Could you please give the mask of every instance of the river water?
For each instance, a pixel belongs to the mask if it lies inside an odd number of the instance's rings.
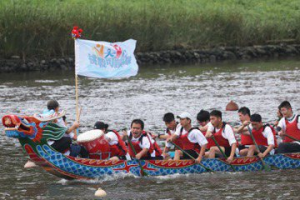
[[[300,113],[300,89],[299,85],[300,77],[300,60],[295,60],[258,61],[247,63],[228,63],[203,65],[151,66],[141,68],[138,75],[129,79],[111,80],[79,78],[79,102],[83,109],[81,117],[81,133],[91,129],[95,121],[102,120],[110,124],[110,128],[121,129],[130,125],[131,120],[138,118],[145,120],[145,129],[158,133],[164,129],[162,117],[165,112],[173,112],[177,114],[184,111],[189,111],[194,117],[202,109],[218,109],[222,111],[224,120],[234,123],[238,122],[237,112],[225,112],[226,104],[232,99],[240,106],[248,106],[252,113],[260,113],[265,122],[273,122],[276,118],[276,109],[282,100],[290,100],[295,112]],[[107,199],[233,199],[299,199],[300,191],[300,172],[296,170],[244,173],[224,173],[193,175],[176,175],[161,177],[141,178],[128,175],[122,175],[115,177],[106,177],[102,179],[93,181],[68,181],[57,178],[38,168],[28,170],[23,168],[27,159],[16,140],[5,136],[1,123],[0,148],[0,199],[94,199],[94,192],[99,187],[103,188],[108,194]],[[70,124],[75,119],[75,96],[74,71],[36,73],[0,74],[0,116],[9,113],[22,113],[27,114],[40,113],[46,106],[47,101],[51,99],[58,100],[62,108],[67,111],[67,120]]]

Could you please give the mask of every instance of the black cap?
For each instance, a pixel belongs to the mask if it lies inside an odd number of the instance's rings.
[[[94,129],[103,129],[107,130],[108,126],[108,124],[103,123],[105,122],[97,121],[94,126]]]

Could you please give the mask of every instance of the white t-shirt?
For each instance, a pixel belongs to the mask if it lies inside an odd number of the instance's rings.
[[[286,130],[286,126],[285,117],[281,118],[281,119],[278,124],[278,127],[281,127],[285,132]],[[294,113],[293,117],[289,118],[287,118],[288,122],[290,123],[294,122],[297,118],[297,115],[295,114]],[[297,126],[299,130],[300,128],[300,116],[298,119]]]
[[[237,142],[234,135],[233,129],[227,124],[226,123],[224,130],[222,132],[222,136],[229,141],[230,146],[232,146],[232,144],[237,143]],[[214,130],[214,128],[217,133],[220,129],[215,128],[217,129],[215,129],[213,125],[211,123],[208,127],[208,132],[209,130],[212,134]]]
[[[207,139],[205,137],[200,130],[196,129],[194,129],[189,133],[188,138],[188,140],[193,143],[197,143],[201,146],[202,146],[208,143]],[[180,136],[180,132],[182,128],[181,128],[177,130],[176,129],[175,135]],[[188,130],[187,132],[183,127],[183,129],[181,134],[183,135],[188,134]]]
[[[104,135],[104,138],[108,141],[109,145],[114,145],[118,144],[118,138],[116,134],[114,132],[110,131]]]
[[[266,126],[263,132],[262,133],[263,135],[267,140],[268,145],[275,145],[274,140],[274,136],[271,128],[267,126]]]
[[[154,141],[150,135],[148,135],[148,137],[143,137],[141,143],[139,143],[140,148],[144,149],[145,148],[149,150],[150,148],[150,142],[148,138],[149,137],[150,139],[152,144],[154,144]],[[134,142],[135,142],[139,141],[140,137],[136,138],[134,138],[133,135],[131,141]],[[155,150],[151,153],[151,157],[155,157]],[[132,132],[128,131],[128,137],[130,137],[131,133]]]

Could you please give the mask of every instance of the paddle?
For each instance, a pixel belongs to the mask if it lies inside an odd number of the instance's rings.
[[[252,131],[249,126],[247,126],[248,130],[253,141],[255,145],[255,146],[259,153],[261,153],[257,144],[253,135]],[[262,163],[264,167],[265,171],[271,171],[271,167],[267,164],[264,162],[263,158],[259,157],[262,162]]]
[[[171,141],[169,141],[170,143],[174,145],[174,146],[180,150],[185,154],[189,156],[191,159],[196,160],[196,159],[180,147],[173,142]],[[213,170],[207,167],[200,163],[196,163],[198,164],[206,170],[211,172],[215,172]]]
[[[300,142],[300,140],[296,138],[294,138],[294,137],[289,135],[285,133],[283,136],[285,136],[295,141],[296,141]],[[276,130],[278,132],[282,130],[282,128],[281,127],[277,127]],[[272,125],[275,129],[276,126],[273,124]]]
[[[282,136],[285,136],[295,141],[296,141],[300,142],[300,140],[297,139],[289,135],[285,134]]]
[[[137,160],[142,173],[140,174],[143,176],[148,176],[148,175],[144,170],[141,164],[139,159],[135,159]],[[135,156],[137,155],[137,154],[130,139],[129,138],[128,136],[128,142],[130,146],[133,151]]]
[[[228,158],[221,148],[217,141],[216,140],[213,134],[212,137],[210,138],[212,138],[214,142],[217,146],[223,156],[227,159]],[[233,166],[234,165],[232,165],[229,163],[228,163],[234,172],[236,171]]]

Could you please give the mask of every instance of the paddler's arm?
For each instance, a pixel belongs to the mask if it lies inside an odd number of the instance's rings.
[[[233,161],[236,149],[237,145],[238,144],[234,143],[231,145],[231,151],[230,155],[227,159],[226,161],[229,163],[231,163]]]
[[[73,139],[76,140],[77,140],[78,135],[77,134],[77,129],[73,130]]]
[[[267,126],[264,131],[263,134],[264,137],[267,138],[268,147],[267,148],[264,152],[258,154],[258,155],[260,158],[264,158],[266,156],[271,152],[275,145],[275,143],[274,139],[275,139],[271,128]]]
[[[208,130],[206,133],[205,137],[207,138],[211,138],[213,134],[212,133],[212,132]]]
[[[231,147],[231,151],[230,155],[227,159],[226,161],[229,163],[231,163],[233,161],[237,146],[237,142],[235,137],[234,134],[233,130],[230,126],[226,125],[225,128],[225,136],[227,137],[225,137],[228,141]],[[245,124],[247,124],[246,122]]]
[[[200,131],[203,132],[207,132],[208,128],[208,124],[204,126],[199,126]]]
[[[145,155],[146,155],[149,150],[150,149],[144,148],[143,148],[141,152],[140,150],[140,152],[136,154],[136,159],[140,159]]]
[[[269,145],[267,149],[262,153],[260,153],[257,155],[261,158],[263,158],[270,153],[270,152],[274,147],[274,145]]]
[[[80,125],[79,123],[75,121],[71,127],[67,129],[69,130],[66,131],[67,134],[69,134],[73,131],[77,129]]]
[[[205,152],[206,146],[206,144],[202,146],[201,147],[198,158],[194,161],[197,163],[200,163]]]
[[[248,131],[247,126],[251,123],[248,121],[244,121],[241,126],[235,129],[234,131],[237,133],[246,135],[250,135],[250,133]]]
[[[173,142],[179,137],[179,136],[175,134],[173,134],[168,138],[167,137],[166,142],[170,142],[168,141]]]
[[[208,142],[204,135],[203,135],[201,131],[193,130],[192,130],[188,136],[189,141],[196,140],[198,144],[201,148],[198,156],[195,160],[196,163],[200,163],[204,154],[205,154],[206,147]]]
[[[169,139],[167,138],[171,136],[164,134],[163,134],[159,134],[157,138],[163,140]]]
[[[283,139],[285,139],[285,128],[286,130],[285,118],[281,118],[281,119],[278,124],[276,128],[276,131],[279,136]]]

